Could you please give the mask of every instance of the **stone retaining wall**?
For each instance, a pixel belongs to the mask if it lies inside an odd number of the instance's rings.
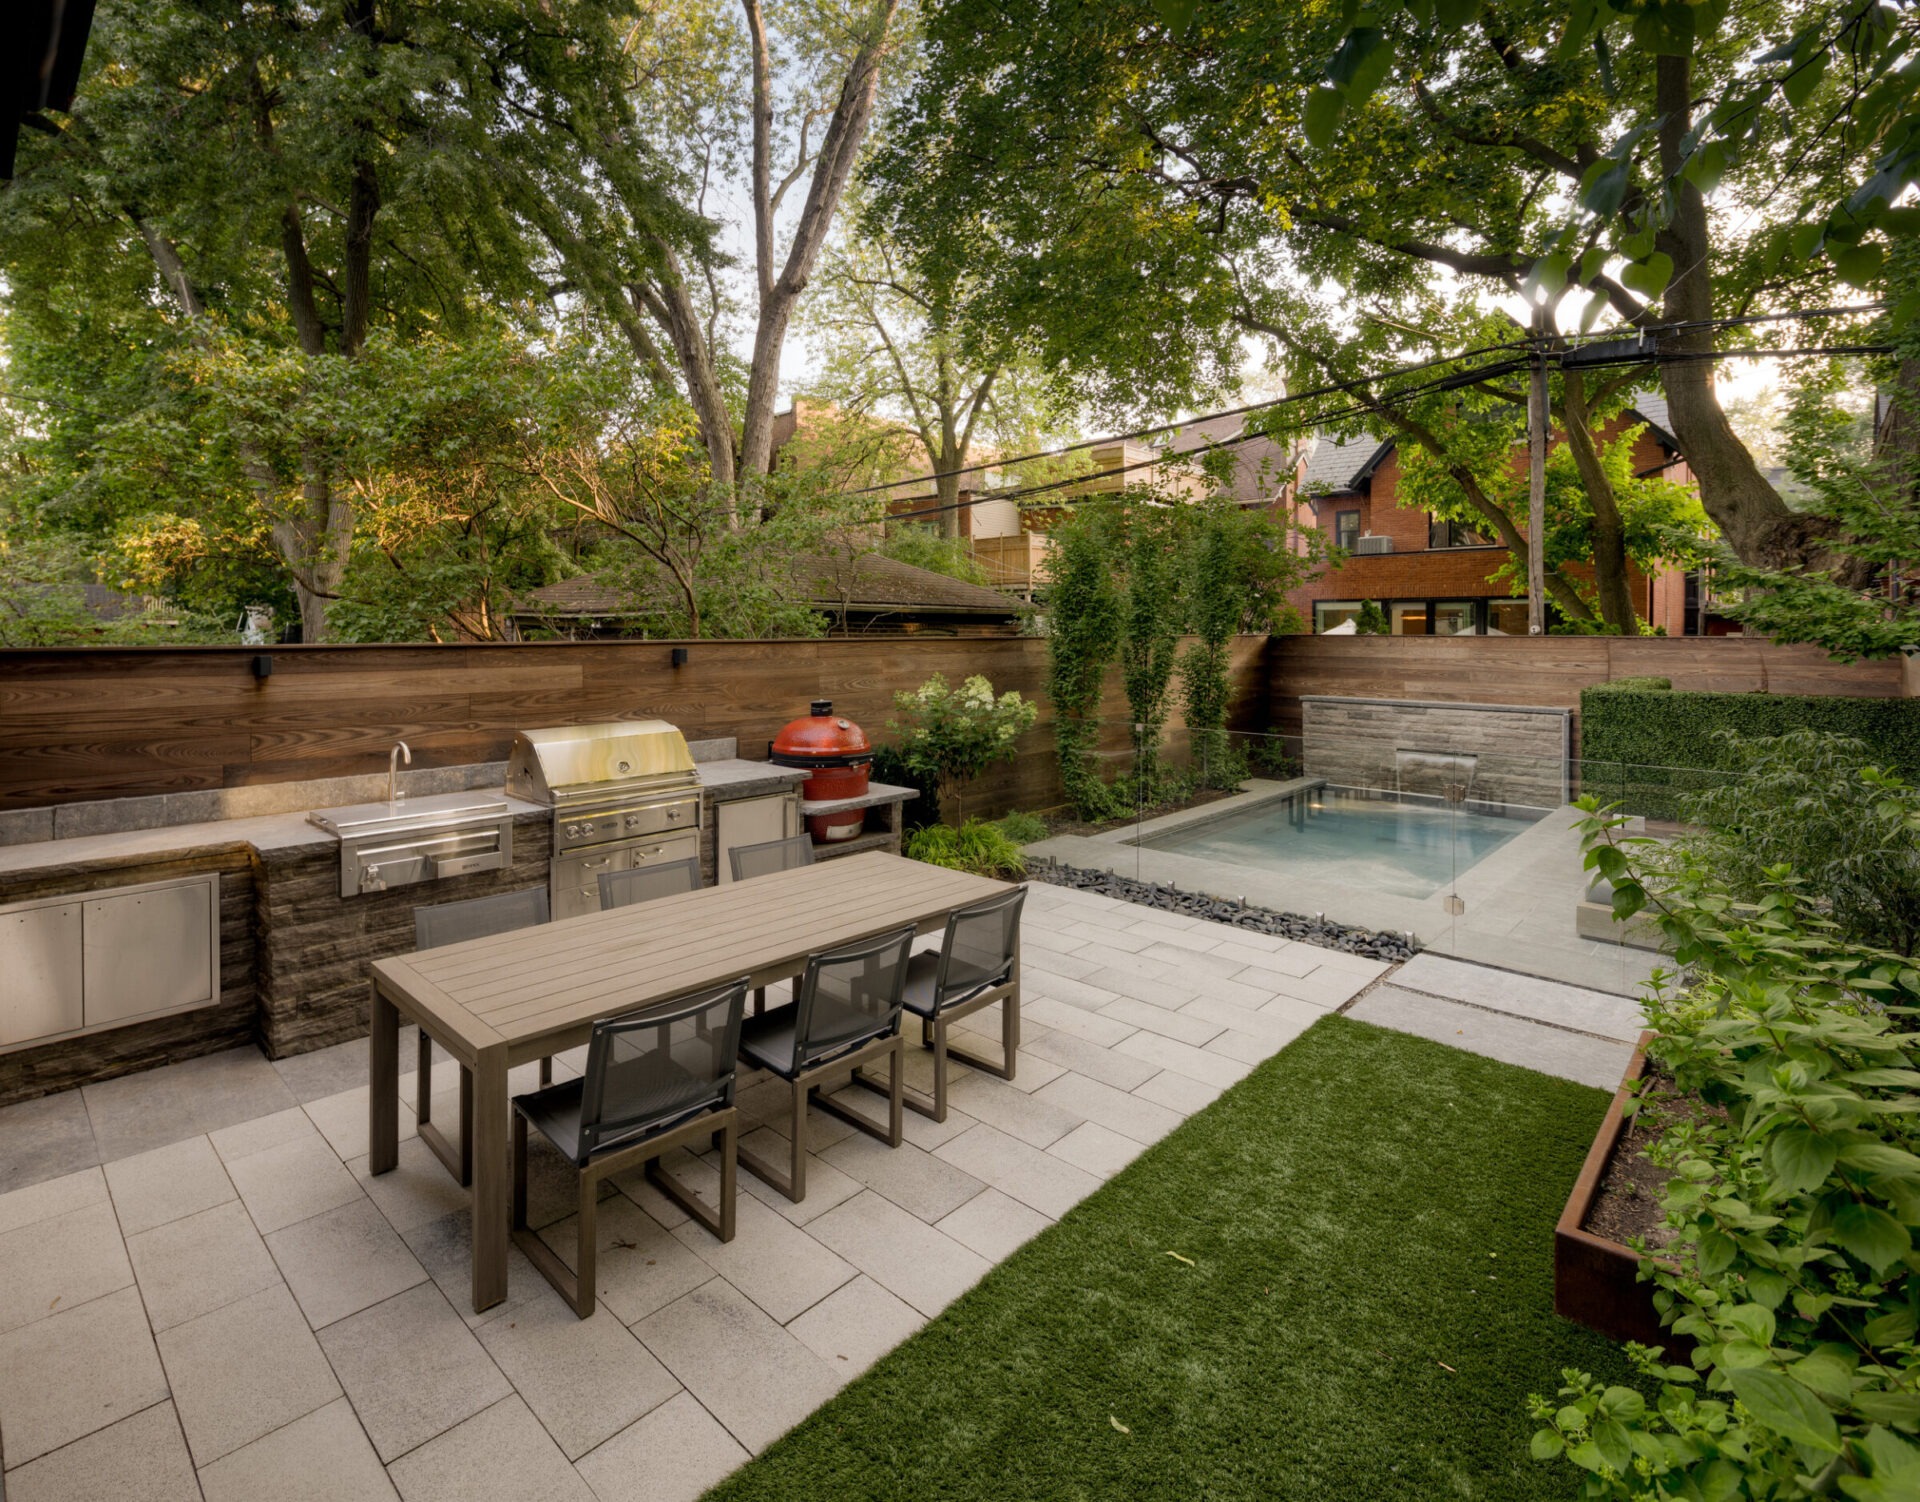
[[[1455,753],[1475,758],[1468,795],[1470,802],[1555,808],[1566,801],[1571,714],[1563,709],[1480,704],[1313,696],[1302,699],[1304,772],[1335,783],[1390,792],[1437,794],[1441,780],[1430,770],[1403,781],[1399,751]]]

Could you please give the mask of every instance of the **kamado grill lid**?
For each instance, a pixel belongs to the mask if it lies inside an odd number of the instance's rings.
[[[810,714],[792,721],[782,728],[771,744],[769,759],[776,765],[811,768],[863,765],[872,761],[872,748],[863,730],[849,719],[833,715],[831,700],[812,701]]]
[[[667,722],[654,719],[607,722],[524,731],[516,735],[508,762],[507,791],[514,796],[540,803],[552,803],[556,799],[626,785],[692,784],[697,778],[693,761],[680,729]]]

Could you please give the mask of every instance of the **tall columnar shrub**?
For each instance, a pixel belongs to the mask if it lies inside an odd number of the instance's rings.
[[[1072,517],[1054,533],[1048,571],[1049,696],[1054,712],[1054,731],[1063,787],[1081,818],[1100,818],[1107,805],[1106,789],[1093,764],[1105,672],[1117,652],[1124,629],[1121,601],[1113,577],[1107,544],[1095,517]]]
[[[1183,708],[1202,785],[1219,786],[1237,782],[1226,727],[1231,698],[1229,642],[1240,629],[1248,607],[1246,581],[1232,519],[1216,508],[1200,519],[1191,556],[1189,593],[1191,629],[1196,639],[1181,658]]]
[[[1128,700],[1135,753],[1135,782],[1151,797],[1158,780],[1160,741],[1171,706],[1171,688],[1184,620],[1182,549],[1186,535],[1178,512],[1157,508],[1138,507],[1115,517],[1111,535],[1119,540],[1120,581],[1124,599],[1124,629],[1120,649],[1123,688]]]

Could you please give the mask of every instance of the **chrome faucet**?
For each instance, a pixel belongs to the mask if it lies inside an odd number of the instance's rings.
[[[403,740],[397,741],[390,755],[389,764],[388,801],[391,806],[404,800],[405,795],[398,785],[398,768],[403,758],[406,764],[410,766],[412,758],[410,749]]]

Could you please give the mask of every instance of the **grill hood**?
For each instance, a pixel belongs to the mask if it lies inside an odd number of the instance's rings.
[[[602,796],[623,791],[696,786],[699,777],[680,729],[662,720],[630,720],[532,730],[517,733],[509,756],[506,789],[511,796],[550,806],[581,797]]]

